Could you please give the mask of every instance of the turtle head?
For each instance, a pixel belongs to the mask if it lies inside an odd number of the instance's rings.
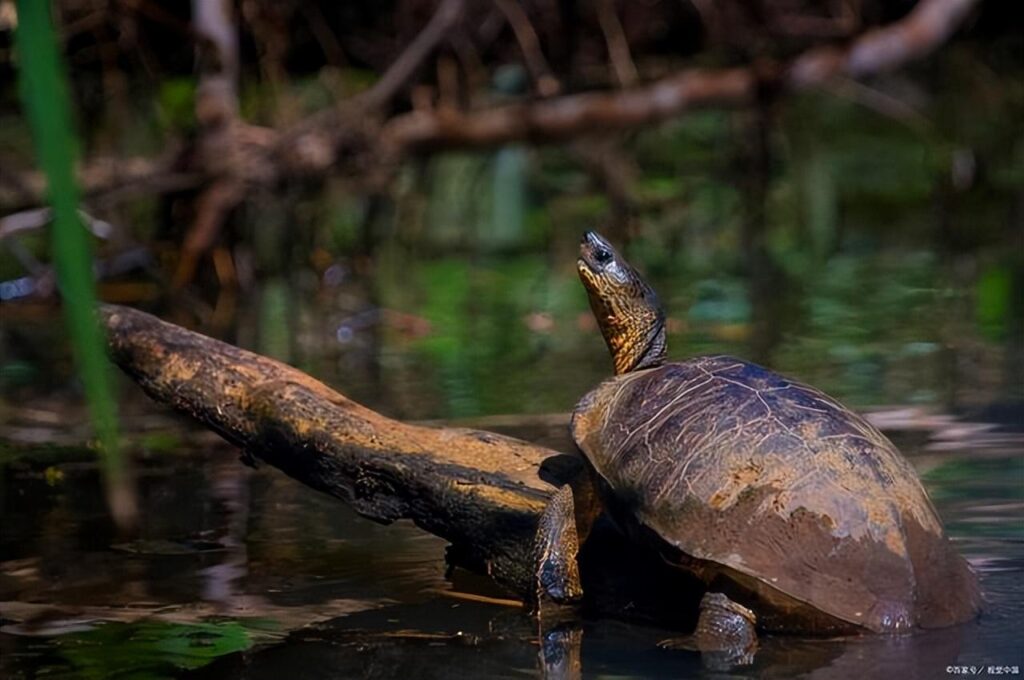
[[[657,296],[631,265],[601,235],[589,230],[583,236],[580,246],[577,268],[602,333],[612,355],[617,375],[662,364],[666,354],[665,325],[664,313]]]

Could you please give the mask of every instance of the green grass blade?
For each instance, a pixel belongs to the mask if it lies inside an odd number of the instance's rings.
[[[68,85],[51,20],[51,4],[44,0],[18,0],[18,24],[15,34],[21,95],[29,119],[38,162],[48,181],[48,193],[54,216],[51,237],[52,256],[62,296],[65,317],[96,434],[100,443],[101,458],[112,512],[119,522],[130,522],[134,513],[134,504],[123,458],[119,449],[117,413],[103,341],[95,316],[96,299],[93,280],[91,242],[78,214],[79,193],[74,174],[77,146],[72,127]]]

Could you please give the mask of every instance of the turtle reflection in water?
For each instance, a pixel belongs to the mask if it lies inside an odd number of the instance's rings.
[[[946,538],[940,521],[913,468],[888,439],[864,419],[817,390],[740,359],[716,355],[667,364],[664,314],[655,292],[601,236],[589,231],[582,240],[577,268],[613,359],[616,375],[583,397],[572,414],[572,435],[587,461],[590,474],[560,489],[541,517],[536,542],[537,595],[542,615],[546,603],[572,604],[583,596],[575,555],[602,507],[629,537],[653,544],[670,563],[694,574],[708,586],[694,635],[665,643],[749,662],[756,644],[756,630],[812,634],[889,633],[946,626],[970,620],[978,614],[981,598],[975,574]]]

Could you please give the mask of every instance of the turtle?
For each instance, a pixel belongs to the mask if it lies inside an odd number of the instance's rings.
[[[705,588],[695,634],[665,644],[748,656],[756,647],[757,631],[831,635],[900,632],[953,625],[978,615],[983,600],[975,573],[946,537],[941,521],[913,467],[891,442],[864,418],[817,389],[750,362],[729,356],[702,356],[678,362],[668,362],[664,311],[656,293],[608,241],[595,232],[585,232],[580,245],[577,269],[613,361],[615,374],[581,398],[571,416],[571,434],[586,463],[587,474],[558,489],[542,513],[536,534],[534,560],[537,602],[574,606],[584,596],[576,558],[596,514],[604,511],[630,539],[651,545],[668,563],[697,577]]]

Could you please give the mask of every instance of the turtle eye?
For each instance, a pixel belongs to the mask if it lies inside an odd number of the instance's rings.
[[[597,263],[602,265],[606,264],[611,261],[613,257],[612,252],[604,248],[599,248],[594,251],[593,255],[594,259]]]

